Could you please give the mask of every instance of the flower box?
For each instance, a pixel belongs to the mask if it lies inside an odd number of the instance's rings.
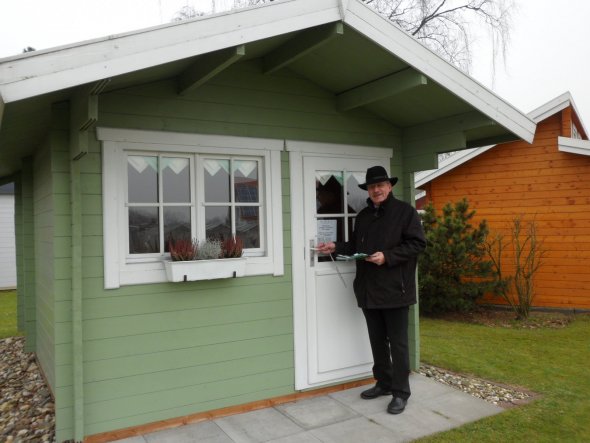
[[[246,258],[243,257],[239,258],[230,258],[207,260],[175,261],[165,260],[164,263],[166,274],[168,281],[175,282],[193,281],[225,278],[240,277],[245,275]]]

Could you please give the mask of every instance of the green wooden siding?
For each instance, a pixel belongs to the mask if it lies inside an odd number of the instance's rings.
[[[51,152],[50,147],[47,142],[36,153],[34,159],[34,187],[33,191],[34,211],[34,237],[36,260],[35,274],[36,314],[36,352],[49,384],[53,392],[55,385],[54,344],[54,296],[53,283],[54,279],[53,260],[54,237],[53,224],[54,211],[52,202],[54,198],[53,191],[54,181],[51,168]]]
[[[93,434],[276,396],[294,392],[294,376],[289,167],[287,152],[281,155],[285,276],[266,276],[172,284],[168,283],[128,286],[105,291],[103,276],[102,178],[100,144],[92,139],[89,153],[80,160],[82,203],[82,248],[84,416],[85,436]],[[167,80],[103,94],[99,100],[99,126],[273,138],[392,147],[400,142],[396,130],[380,119],[363,111],[337,113],[332,94],[286,71],[265,77],[256,61],[236,64],[187,97],[177,97],[175,80]],[[55,350],[58,441],[74,435],[73,371],[71,308],[71,247],[69,206],[57,194],[54,202]],[[55,189],[69,193],[67,142],[56,139],[53,153]]]
[[[21,202],[20,212],[21,234],[19,235],[18,244],[20,263],[22,269],[18,276],[18,287],[19,299],[22,303],[22,312],[25,336],[26,336],[25,347],[25,352],[31,352],[36,350],[36,324],[35,287],[35,256],[34,233],[33,172],[33,158],[27,157],[23,162],[23,167],[21,173]]]

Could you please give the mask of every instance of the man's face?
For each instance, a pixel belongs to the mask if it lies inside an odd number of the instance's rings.
[[[379,205],[386,200],[388,196],[392,189],[392,184],[388,181],[379,182],[374,184],[367,185],[367,189],[369,196],[371,200],[375,205]]]

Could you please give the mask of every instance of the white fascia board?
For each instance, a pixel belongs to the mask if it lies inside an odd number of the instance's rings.
[[[275,36],[341,20],[341,6],[338,0],[286,0],[276,3],[147,29],[135,32],[89,41],[55,50],[32,52],[26,55],[0,60],[0,89],[4,102],[8,103],[155,66]]]
[[[566,92],[533,110],[527,114],[534,120],[534,121],[538,123],[564,109],[572,103],[572,98],[570,93]]]
[[[506,102],[482,85],[437,55],[408,34],[358,0],[348,2],[344,22],[447,89],[498,123],[529,143],[533,140],[536,125],[529,117]]]
[[[558,147],[559,151],[564,152],[582,155],[590,156],[590,140],[584,140],[565,137],[560,136],[558,139]]]
[[[580,114],[570,92],[568,91],[528,113],[529,116],[537,123],[538,123],[570,106],[572,107],[579,120],[585,134],[589,134],[580,118]]]
[[[419,189],[423,185],[442,175],[459,166],[496,146],[495,144],[478,148],[474,148],[459,152],[449,157],[442,161],[438,169],[420,172],[415,174],[415,188]]]

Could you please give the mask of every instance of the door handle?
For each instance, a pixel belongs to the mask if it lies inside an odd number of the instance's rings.
[[[310,239],[309,243],[310,245],[309,253],[310,261],[310,267],[314,267],[315,265],[315,258],[316,252],[315,243],[314,239]]]

